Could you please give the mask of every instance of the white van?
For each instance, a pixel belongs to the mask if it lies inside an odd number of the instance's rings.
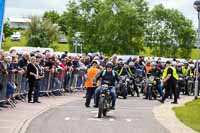
[[[24,52],[30,52],[28,53],[34,52],[38,52],[43,53],[48,50],[49,52],[53,52],[55,51],[51,48],[47,48],[33,47],[11,47],[9,50],[9,52],[13,50],[16,50],[17,55],[18,54],[22,54]]]

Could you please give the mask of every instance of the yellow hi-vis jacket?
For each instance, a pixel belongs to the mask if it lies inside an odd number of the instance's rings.
[[[184,67],[183,66],[182,71],[183,76],[187,76],[190,72],[190,67],[186,68]]]
[[[162,77],[162,79],[165,79],[167,76],[167,72],[170,67],[173,71],[172,77],[173,76],[177,81],[179,78],[175,68],[171,66],[167,67],[166,67],[163,72]]]

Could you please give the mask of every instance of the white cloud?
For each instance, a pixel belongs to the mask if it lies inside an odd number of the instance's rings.
[[[18,17],[32,15],[39,15],[43,14],[44,11],[49,10],[56,10],[61,13],[62,12],[66,9],[66,5],[68,0],[7,0],[6,7],[6,16],[9,17]],[[173,8],[177,9],[182,12],[185,16],[193,21],[195,27],[197,27],[197,13],[193,7],[193,0],[146,0],[148,1],[151,8],[155,5],[158,4],[162,3],[165,7],[169,8]]]

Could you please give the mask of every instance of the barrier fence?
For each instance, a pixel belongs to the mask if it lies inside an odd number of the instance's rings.
[[[76,70],[72,71],[60,69],[57,70],[45,70],[44,72],[44,76],[45,77],[40,80],[40,96],[60,96],[64,95],[64,92],[69,92],[80,91],[84,89],[85,74],[85,70]],[[3,105],[8,104],[15,108],[15,106],[16,100],[20,100],[25,101],[28,93],[29,88],[28,81],[26,77],[26,74],[24,74],[17,72],[11,72],[7,73],[0,73],[0,106],[5,106]]]

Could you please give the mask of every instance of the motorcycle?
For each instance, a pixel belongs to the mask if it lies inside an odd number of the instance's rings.
[[[136,86],[139,88],[140,88],[141,92],[142,94],[145,87],[145,81],[143,76],[142,75],[142,70],[140,69],[136,69],[136,74],[134,79],[135,79]]]
[[[185,77],[181,74],[180,73],[179,78],[177,86],[178,85],[177,89],[178,87],[178,92],[180,93],[181,91],[184,95],[186,92],[186,81]]]
[[[119,83],[116,88],[117,97],[121,96],[125,99],[126,99],[128,94],[127,87],[127,80],[128,82],[127,76],[121,76],[120,79]]]
[[[98,119],[99,118],[101,118],[103,114],[104,117],[108,114],[106,113],[110,111],[112,106],[112,102],[109,88],[111,87],[105,84],[103,85],[101,85],[101,90],[99,102]]]
[[[157,81],[158,83],[160,79],[153,76],[148,76],[147,83],[146,98],[147,99],[152,100],[152,96],[156,101],[158,94],[157,85]]]
[[[126,82],[127,86],[126,84],[128,91],[127,89],[128,93],[129,94],[132,96],[134,96],[136,91],[135,92],[134,83],[134,79],[132,78],[129,79],[128,77],[126,80]]]
[[[186,77],[187,81],[187,88],[188,96],[193,95],[194,95],[194,90],[195,82],[195,78],[193,74],[190,74],[190,76]]]

